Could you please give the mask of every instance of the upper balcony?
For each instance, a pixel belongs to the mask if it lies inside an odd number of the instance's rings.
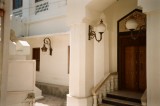
[[[44,20],[46,19],[55,17],[64,15],[66,14],[67,0],[22,0],[24,1],[20,0],[18,1],[22,1],[22,7],[17,8],[13,9],[12,12],[14,16],[24,17],[22,18],[25,19],[30,20],[27,22],[32,22],[30,23],[37,21]],[[14,8],[14,4],[13,7]]]

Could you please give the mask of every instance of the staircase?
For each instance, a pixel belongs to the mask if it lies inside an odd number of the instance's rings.
[[[113,92],[107,93],[106,97],[102,99],[102,104],[99,106],[141,106],[141,101],[142,93],[133,92],[127,91],[115,91]]]

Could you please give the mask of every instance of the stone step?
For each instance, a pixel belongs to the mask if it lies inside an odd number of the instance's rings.
[[[107,97],[110,98],[122,100],[128,101],[132,102],[141,103],[141,99],[142,93],[133,92],[127,91],[114,91],[116,92],[111,92],[107,94]]]
[[[116,105],[104,104],[100,104],[100,105],[97,106],[114,106]]]
[[[111,98],[107,98],[109,97],[105,98],[102,100],[103,103],[108,104],[115,106],[141,106],[141,104],[140,103],[132,102],[124,100],[117,99]],[[106,106],[107,106],[107,105],[106,104]]]

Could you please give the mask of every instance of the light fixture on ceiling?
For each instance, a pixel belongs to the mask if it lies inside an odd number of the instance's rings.
[[[142,26],[138,25],[138,21],[137,23],[136,19],[132,18],[130,20],[129,18],[126,22],[126,28],[131,31],[131,38],[135,40],[137,39],[141,31],[145,29],[146,26],[144,25],[140,25]],[[133,34],[133,33],[136,29],[138,32],[138,34]]]
[[[42,52],[46,52],[47,50],[46,44],[47,45],[49,46],[49,51],[51,56],[52,54],[52,50],[53,50],[51,46],[51,40],[47,37],[43,40],[44,42],[42,49],[41,47]]]
[[[88,33],[89,38],[88,39],[90,40],[94,38],[95,36],[96,41],[100,42],[102,39],[102,34],[105,32],[106,28],[106,27],[102,20],[101,20],[99,25],[96,27],[97,31],[98,33],[99,31],[100,37],[101,38],[97,39],[96,33],[97,32],[93,31],[93,28],[90,24],[89,27],[89,35]]]

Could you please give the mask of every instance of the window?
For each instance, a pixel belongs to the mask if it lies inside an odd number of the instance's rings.
[[[35,0],[35,4],[36,3],[44,0]]]
[[[16,9],[21,8],[23,3],[22,2],[24,1],[20,0],[13,0],[13,9]]]
[[[36,60],[36,71],[40,71],[40,48],[33,48],[32,51],[32,59],[35,60]]]

